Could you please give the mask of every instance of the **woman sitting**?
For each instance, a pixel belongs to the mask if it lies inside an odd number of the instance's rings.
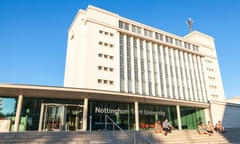
[[[198,125],[198,129],[197,130],[200,135],[203,134],[208,134],[205,130],[202,124],[202,122],[199,122]]]
[[[155,124],[155,128],[154,126],[155,130],[155,133],[162,133],[162,128],[161,121],[159,119]]]

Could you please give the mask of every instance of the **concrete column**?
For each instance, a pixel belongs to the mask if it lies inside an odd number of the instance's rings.
[[[88,116],[87,117],[88,109],[88,98],[86,98],[84,99],[83,112],[83,126],[82,130],[86,131],[87,130],[87,126]]]
[[[19,123],[21,115],[22,104],[23,100],[23,95],[19,95],[18,98],[17,108],[15,118],[14,131],[17,132],[18,131]]]
[[[136,131],[139,131],[139,114],[138,103],[136,100],[134,104],[135,108],[135,123]]]
[[[40,117],[38,130],[39,132],[42,131],[43,115],[44,109],[44,104],[43,103],[41,104]]]
[[[177,114],[178,122],[178,129],[181,130],[182,130],[181,119],[180,105],[176,105]]]
[[[144,69],[145,71],[144,72],[145,86],[142,87],[145,87],[145,92],[142,93],[145,95],[149,95],[149,90],[148,81],[149,83],[148,78],[148,73],[147,69],[148,71],[147,64],[147,54],[146,41],[143,41],[143,55],[144,65]],[[144,91],[144,88],[143,89]]]
[[[129,90],[133,93],[135,93],[136,89],[135,88],[136,83],[135,82],[135,73],[134,68],[135,70],[134,63],[134,52],[133,41],[133,37],[130,37],[130,49],[131,53],[130,51],[131,57],[130,55],[131,68],[132,66],[131,70],[131,74],[130,74],[132,78],[131,82],[130,86],[131,84],[131,90]]]
[[[142,84],[141,69],[141,58],[140,51],[141,47],[140,46],[140,41],[142,40],[138,39],[137,40],[137,48],[138,46],[137,53],[137,68],[135,68],[139,70],[137,71],[138,73],[138,81],[139,93],[142,94],[143,92],[142,88]]]
[[[211,108],[209,107],[210,108],[205,108],[204,111],[206,123],[208,121],[210,121],[212,122],[212,117]],[[210,105],[211,105],[211,104],[210,103]]]

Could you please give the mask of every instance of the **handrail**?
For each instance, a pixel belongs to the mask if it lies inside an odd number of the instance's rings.
[[[110,116],[106,115],[105,116],[105,132],[107,129],[107,124],[109,119],[112,123],[113,127],[113,131],[111,132],[113,132],[112,136],[114,141],[115,137],[114,138],[115,134],[114,136],[115,131],[114,126],[115,126],[128,137],[129,141],[130,139],[131,138],[129,134],[120,127]],[[152,144],[151,140],[146,137],[142,137],[144,140],[145,141],[150,144]],[[133,139],[133,143],[136,144],[136,131],[134,131]]]
[[[115,131],[114,126],[115,126],[128,137],[129,140],[130,138],[130,137],[117,123],[113,120],[112,119],[110,116],[106,115],[105,116],[105,132],[107,129],[107,124],[109,119],[112,123],[113,128],[112,133],[112,138],[114,141],[115,137]]]
[[[152,142],[149,138],[145,137],[142,137],[144,140],[145,141],[149,143],[150,144],[152,144]]]
[[[111,121],[113,124],[114,125],[118,128],[118,129],[123,131],[124,130],[120,127],[119,127],[117,123],[111,119],[112,118],[107,115],[105,115],[105,130],[107,130],[107,119]]]

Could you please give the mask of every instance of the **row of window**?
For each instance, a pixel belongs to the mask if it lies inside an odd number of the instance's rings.
[[[99,40],[99,45],[112,48],[115,46],[113,44],[100,41]]]
[[[113,72],[114,69],[110,67],[100,66],[98,66],[98,70],[101,70]]]
[[[100,32],[98,33],[103,34],[107,36],[110,35],[108,36],[112,37],[115,35],[113,33],[101,30],[98,31]]]
[[[97,80],[98,84],[106,84],[113,85],[114,83],[114,81],[112,80],[99,79]]]
[[[216,94],[211,94],[211,96],[213,99],[217,99],[218,97],[218,95]]]
[[[211,76],[208,76],[208,79],[211,80],[216,80],[216,78]]]
[[[212,68],[208,68],[207,69],[209,72],[213,72],[215,70]]]
[[[212,62],[211,60],[207,60],[206,58],[205,62],[209,63],[213,63]]]
[[[113,60],[114,56],[109,55],[100,53],[99,52],[98,57],[108,59]]]
[[[111,85],[115,84],[114,83],[114,81],[113,80],[101,79],[97,79],[98,84]],[[109,72],[113,72],[114,70],[114,68],[110,67],[103,66],[99,65],[98,68],[98,70],[103,71]],[[102,58],[107,59],[113,60],[114,58],[114,56],[108,54],[98,53],[98,57]],[[113,48],[114,46],[114,45],[108,42],[99,41],[98,43],[101,47],[102,46],[110,48]],[[99,30],[99,34],[101,34],[107,36],[113,37],[115,35],[112,33],[107,31],[101,30]]]
[[[212,89],[217,89],[217,86],[213,85],[208,86]]]
[[[143,35],[149,37],[154,38],[161,41],[164,41],[164,37],[165,38],[165,42],[171,44],[181,47],[182,47],[195,51],[199,51],[199,47],[197,45],[191,44],[187,42],[184,42],[178,39],[174,38],[170,36],[164,35],[158,32],[154,32],[150,30],[144,28],[143,31]],[[134,33],[141,34],[142,34],[142,28],[138,26],[132,24],[126,23],[128,22],[119,21],[119,28],[134,32]],[[131,27],[131,31],[130,29]],[[174,42],[175,40],[175,44]]]

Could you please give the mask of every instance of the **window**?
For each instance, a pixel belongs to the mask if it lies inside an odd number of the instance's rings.
[[[104,43],[104,46],[108,46],[108,43]]]
[[[100,53],[99,52],[98,57],[108,59],[113,60],[114,57],[112,56]]]
[[[217,86],[212,85],[208,86],[212,89],[217,89]]]
[[[194,51],[198,51],[198,46],[194,45],[192,45],[192,47]]]
[[[106,80],[104,80],[104,84],[107,84],[108,81]]]
[[[155,39],[160,40],[162,41],[163,39],[163,35],[159,33],[155,33]]]
[[[98,66],[98,70],[102,70],[102,66]]]
[[[178,46],[182,47],[182,41],[177,39],[175,39],[175,44]]]
[[[99,30],[99,33],[102,34],[104,32],[101,30]]]
[[[191,49],[191,47],[190,43],[184,42],[184,47],[188,49]]]
[[[109,84],[113,85],[114,82],[111,80],[110,79]]]
[[[145,29],[144,30],[144,36],[152,37],[152,31]]]
[[[98,56],[101,57],[104,55],[100,53],[99,52]]]
[[[166,42],[169,43],[173,44],[173,38],[168,36],[166,36]]]
[[[115,35],[113,33],[101,30],[99,30],[100,35],[101,34],[105,34],[103,35],[113,37]]]
[[[141,34],[141,28],[135,25],[132,25],[132,32],[134,32],[140,34]]]
[[[113,57],[113,56],[109,56],[109,57],[112,61]]]
[[[100,79],[98,79],[98,83],[102,83],[102,80]]]
[[[119,28],[126,29],[124,30],[129,30],[129,24],[125,22],[121,21],[119,21]]]

